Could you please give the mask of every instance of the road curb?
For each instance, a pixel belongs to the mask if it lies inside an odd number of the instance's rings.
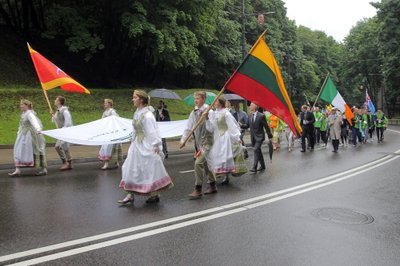
[[[85,163],[94,162],[100,162],[100,160],[96,157],[89,157],[85,158],[77,158],[72,160],[72,163],[75,164]],[[168,153],[170,157],[171,156],[182,155],[189,154],[193,154],[194,152],[194,148],[193,150],[181,151],[172,151]],[[14,169],[15,167],[15,165],[11,163],[6,163],[8,164],[0,164],[0,170]],[[52,159],[54,160],[48,160],[47,163],[48,166],[61,165],[61,161],[60,160],[56,160]],[[126,159],[126,155],[124,155],[123,158]]]

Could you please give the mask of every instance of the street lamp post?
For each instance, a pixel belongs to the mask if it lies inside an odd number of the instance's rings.
[[[246,34],[245,28],[246,16],[249,16],[274,14],[276,12],[272,11],[263,13],[247,14],[245,12],[245,0],[242,0],[241,17],[241,22],[242,34],[241,39],[242,57],[243,61],[247,55],[246,44],[246,38],[245,34]],[[247,100],[244,101],[244,105],[243,107],[244,111],[247,111],[247,104],[248,104]],[[260,24],[260,20],[259,18],[259,22]]]

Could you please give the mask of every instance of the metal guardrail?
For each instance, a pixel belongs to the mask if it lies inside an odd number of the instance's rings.
[[[400,125],[400,119],[389,119],[389,125]]]

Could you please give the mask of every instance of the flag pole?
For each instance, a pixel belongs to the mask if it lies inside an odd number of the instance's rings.
[[[325,85],[330,74],[328,73],[330,72],[328,72],[324,81],[319,92],[315,101],[313,105],[313,109],[314,108],[319,99],[323,89]]]
[[[56,120],[54,119],[53,118],[54,113],[51,106],[47,93],[47,91],[43,89],[42,89],[47,103],[49,108],[50,113],[52,117],[52,119],[57,129],[58,128],[59,128]]]
[[[238,70],[243,64],[249,56],[259,42],[264,36],[267,30],[265,30],[259,37],[250,50],[239,66],[238,66],[234,72],[229,78],[222,88],[208,108],[206,109],[204,113],[208,113],[211,109],[215,103],[225,90],[226,85],[229,83]],[[182,149],[196,129],[203,123],[205,119],[205,115],[202,115],[198,121],[187,136],[185,140],[181,143],[180,149]]]

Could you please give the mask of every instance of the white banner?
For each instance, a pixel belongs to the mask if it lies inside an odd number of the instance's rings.
[[[133,129],[132,120],[115,116],[111,116],[104,118],[87,123],[75,126],[65,128],[42,131],[43,134],[51,137],[57,139],[71,143],[83,145],[90,145],[94,146],[106,144],[112,144],[129,142],[131,140]],[[187,123],[187,120],[177,120],[179,121],[157,122],[161,137],[166,138],[174,137],[182,135]]]

